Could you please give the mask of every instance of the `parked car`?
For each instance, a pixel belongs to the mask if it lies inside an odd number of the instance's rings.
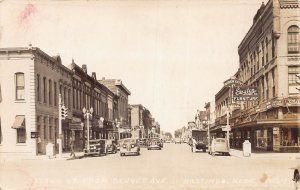
[[[90,140],[89,143],[89,147],[84,149],[84,155],[86,156],[93,155],[97,155],[99,156],[108,154],[106,152],[106,144],[105,139],[96,139],[94,140]]]
[[[117,142],[115,140],[111,140],[110,139],[106,140],[106,152],[109,153],[117,153]]]
[[[161,150],[162,148],[161,144],[160,139],[156,138],[153,138],[149,139],[147,147],[148,150],[156,149]]]
[[[128,138],[126,139],[122,139],[120,142],[120,155],[123,156],[132,154],[136,155],[140,155],[140,147],[138,139]]]
[[[177,144],[177,143],[181,144],[181,138],[175,138],[175,144]]]
[[[140,138],[139,141],[140,146],[146,146],[147,144],[147,140],[144,138]]]
[[[300,182],[300,164],[298,167],[292,168],[293,170],[293,176],[292,180],[294,181],[295,185],[295,190],[300,189],[299,187],[300,185],[299,186]]]
[[[227,146],[227,142],[226,138],[215,138],[214,140],[214,137],[211,141],[211,142],[208,149],[209,150],[209,154],[210,154],[214,156],[215,156],[215,154],[219,153],[223,155],[230,155],[229,151],[229,147]]]

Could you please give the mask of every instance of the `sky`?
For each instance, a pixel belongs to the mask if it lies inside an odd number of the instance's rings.
[[[63,1],[53,0],[36,1],[30,0],[0,0],[0,47],[26,47],[31,44],[52,56],[60,55],[64,65],[68,66],[73,58],[77,65],[87,64],[88,74],[96,72],[98,79],[107,78],[121,79],[123,83],[131,92],[129,99],[129,104],[141,104],[146,107],[160,124],[163,131],[170,132],[187,125],[188,121],[193,121],[197,110],[204,110],[205,103],[214,101],[214,96],[223,87],[223,82],[235,74],[239,68],[238,46],[250,28],[255,14],[262,2],[261,0],[108,0],[67,0]]]

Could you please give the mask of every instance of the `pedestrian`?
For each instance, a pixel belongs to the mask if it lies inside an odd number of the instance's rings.
[[[75,157],[74,146],[74,141],[72,137],[70,139],[70,147],[71,151],[70,156],[71,158],[72,156]]]

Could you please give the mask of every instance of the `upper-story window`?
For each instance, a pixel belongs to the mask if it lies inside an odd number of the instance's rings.
[[[52,105],[52,82],[49,78],[49,92],[48,90],[49,94],[48,96],[49,100],[49,105]]]
[[[47,97],[46,99],[47,95],[46,82],[46,77],[44,77],[43,80],[43,99],[44,103],[47,103]]]
[[[40,91],[40,76],[38,73],[37,76],[36,80],[37,84],[36,83],[37,87],[37,101],[40,101],[41,99],[40,94],[41,96]]]
[[[24,100],[25,98],[25,82],[24,73],[16,73],[15,75],[16,85],[15,83],[16,91],[16,100]]]
[[[57,84],[58,83],[54,82],[54,106],[57,106]]]
[[[288,53],[299,53],[300,46],[299,37],[299,27],[295,25],[288,27]]]

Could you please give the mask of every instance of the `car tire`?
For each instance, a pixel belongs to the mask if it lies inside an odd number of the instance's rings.
[[[206,152],[206,149],[203,149],[203,152]]]

